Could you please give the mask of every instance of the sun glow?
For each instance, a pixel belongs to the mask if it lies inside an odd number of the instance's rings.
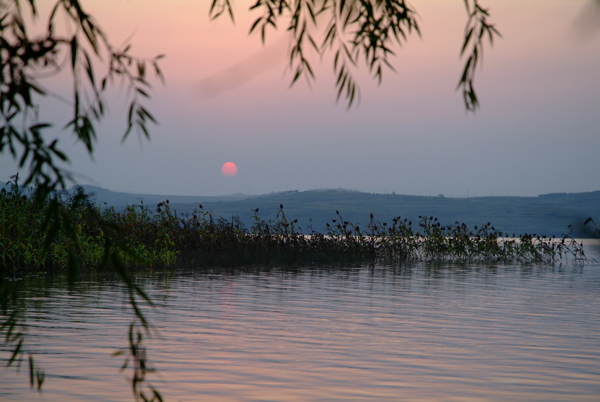
[[[236,164],[232,162],[227,162],[222,165],[221,170],[221,171],[223,175],[228,177],[232,177],[236,175],[238,171],[238,168]]]

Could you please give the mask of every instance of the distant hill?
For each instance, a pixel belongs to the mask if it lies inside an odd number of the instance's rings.
[[[249,195],[237,193],[237,194],[222,196],[186,196],[168,195],[144,194],[116,192],[92,185],[78,185],[72,187],[68,190],[64,191],[66,197],[71,195],[77,187],[83,188],[86,194],[100,204],[105,204],[119,208],[129,205],[136,205],[142,203],[149,205],[155,205],[168,199],[171,202],[193,204],[197,204],[203,202],[232,201],[241,200],[250,197]],[[0,182],[0,189],[4,188],[8,189],[11,185],[4,182]]]
[[[416,226],[420,215],[439,217],[443,224],[450,224],[458,221],[473,226],[491,222],[497,229],[510,234],[519,234],[530,233],[559,236],[572,230],[573,236],[588,237],[591,233],[582,226],[586,218],[592,217],[596,222],[600,222],[600,191],[585,193],[563,194],[549,194],[536,197],[489,197],[455,198],[398,195],[392,194],[373,194],[354,191],[334,190],[295,191],[252,197],[235,201],[203,202],[204,210],[211,211],[213,215],[228,219],[235,215],[239,217],[247,227],[252,223],[253,210],[258,208],[261,219],[274,219],[281,203],[288,218],[298,219],[298,223],[306,233],[309,227],[318,231],[325,231],[325,224],[336,218],[336,210],[340,212],[344,219],[363,226],[367,224],[371,212],[379,222],[389,222],[395,217],[409,218]],[[171,203],[171,208],[182,214],[190,213],[198,206],[181,203]]]
[[[84,189],[96,202],[117,208],[143,203],[152,206],[168,199],[172,209],[182,216],[188,215],[202,204],[205,211],[210,211],[214,217],[222,217],[226,219],[236,216],[248,227],[252,225],[253,210],[259,208],[259,218],[267,220],[274,219],[281,203],[288,218],[298,219],[298,224],[306,234],[313,230],[325,232],[327,222],[337,218],[336,210],[347,220],[364,227],[368,223],[371,212],[379,222],[389,222],[396,216],[411,219],[415,228],[421,215],[438,217],[444,225],[458,221],[473,226],[491,222],[495,228],[511,235],[529,233],[549,236],[570,233],[577,237],[588,237],[592,234],[582,223],[589,217],[600,223],[600,191],[581,193],[556,193],[540,195],[536,197],[503,197],[497,196],[485,197],[455,198],[366,193],[343,189],[331,190],[289,191],[256,196],[237,194],[226,196],[185,196],[138,194],[115,192],[94,186],[84,185]]]
[[[229,201],[235,201],[245,199],[251,196],[243,194],[236,194],[224,196],[187,196],[167,195],[145,194],[137,194],[111,191],[103,188],[91,185],[84,185],[80,186],[75,186],[68,191],[73,192],[75,187],[82,187],[87,195],[88,194],[99,203],[105,203],[110,206],[121,207],[128,205],[140,204],[143,200],[143,204],[155,205],[168,199],[172,203],[191,204],[195,204],[206,202]]]

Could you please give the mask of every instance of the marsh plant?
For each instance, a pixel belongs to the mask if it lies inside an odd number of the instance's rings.
[[[584,221],[583,225],[592,233],[590,233],[592,237],[596,238],[600,238],[600,228],[596,223],[591,217],[589,217]]]
[[[363,227],[344,219],[340,212],[327,224],[325,234],[309,228],[305,234],[297,220],[287,217],[282,204],[273,220],[260,219],[259,209],[252,210],[253,222],[248,229],[235,216],[230,219],[215,217],[201,205],[188,216],[179,216],[171,209],[168,199],[152,208],[142,202],[119,211],[93,203],[80,189],[64,201],[58,194],[47,198],[42,209],[34,201],[35,193],[23,194],[14,182],[11,191],[2,190],[0,197],[0,267],[4,275],[19,275],[63,270],[74,263],[79,270],[96,269],[116,262],[129,268],[153,268],[185,265],[191,266],[270,265],[348,263],[395,263],[425,261],[442,261],[550,263],[569,258],[578,261],[585,259],[582,245],[566,235],[559,239],[531,234],[509,235],[495,229],[490,222],[471,228],[462,222],[444,225],[435,217],[420,216],[416,225],[406,218],[396,217],[390,222],[378,222],[371,213],[368,223]]]

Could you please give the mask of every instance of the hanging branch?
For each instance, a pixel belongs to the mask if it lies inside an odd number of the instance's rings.
[[[291,86],[303,76],[309,83],[316,77],[306,52],[310,48],[321,58],[328,52],[333,52],[333,67],[338,101],[343,95],[349,108],[360,98],[360,90],[352,71],[364,64],[373,78],[381,85],[385,68],[394,71],[391,60],[395,53],[392,49],[394,45],[402,45],[413,32],[420,34],[416,11],[403,0],[257,0],[249,9],[261,14],[251,26],[250,33],[259,31],[264,43],[267,29],[278,29],[280,19],[290,19],[287,27],[290,37],[289,67],[293,72]],[[476,0],[464,0],[468,16],[461,56],[468,55],[458,86],[462,88],[465,107],[468,111],[476,110],[479,103],[474,87],[475,73],[482,60],[485,36],[493,43],[494,36],[501,36],[494,26],[488,23],[489,11],[481,7]],[[233,19],[233,7],[230,0],[213,0],[210,11],[211,18],[216,18],[226,13]],[[322,25],[323,18],[328,18],[326,24]]]

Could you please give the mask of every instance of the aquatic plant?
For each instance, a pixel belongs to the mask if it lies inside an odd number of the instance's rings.
[[[588,228],[588,223],[590,228],[593,237],[600,238],[600,227],[597,226],[594,220],[590,217],[589,217],[584,221],[583,226],[587,228]]]
[[[527,234],[510,236],[495,229],[490,222],[471,228],[459,222],[444,226],[436,217],[420,216],[416,228],[410,220],[397,216],[390,223],[377,221],[372,213],[365,228],[344,219],[340,212],[326,226],[326,233],[321,233],[308,228],[308,233],[304,233],[297,220],[288,218],[282,204],[273,220],[260,219],[258,209],[252,210],[253,224],[247,229],[235,215],[230,220],[214,217],[200,205],[191,215],[180,216],[172,210],[168,199],[152,210],[142,202],[119,211],[93,203],[80,189],[64,201],[58,195],[46,201],[45,207],[59,210],[55,215],[70,223],[64,232],[55,228],[61,222],[45,221],[46,210],[38,208],[32,200],[33,195],[24,195],[14,186],[10,191],[3,190],[0,196],[0,267],[4,275],[19,275],[66,269],[71,262],[77,264],[79,270],[97,269],[106,264],[106,252],[108,247],[125,267],[146,269],[179,265],[203,266],[316,264],[362,262],[398,263],[410,261],[493,261],[497,262],[550,263],[566,258],[572,258],[576,261],[586,259],[581,245],[568,235],[558,238]]]

